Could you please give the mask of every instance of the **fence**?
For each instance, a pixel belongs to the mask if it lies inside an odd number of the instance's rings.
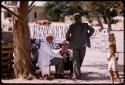
[[[45,36],[49,33],[53,33],[56,40],[59,41],[63,41],[65,39],[65,35],[69,27],[69,24],[61,23],[60,25],[60,23],[48,25],[41,25],[33,23],[29,23],[29,27],[31,35],[31,38],[40,39],[44,39]]]
[[[55,38],[55,42],[59,43],[63,41],[64,39],[65,41],[65,36],[70,24],[56,22],[56,23],[51,22],[53,23],[49,25],[42,25],[34,23],[30,23],[28,24],[29,26],[30,31],[31,35],[31,38],[34,39],[34,38],[36,39],[40,39],[40,40],[44,39],[44,38],[48,33],[52,32],[54,34]],[[91,47],[92,45],[91,49],[97,50],[95,49],[102,51],[107,51],[108,41],[108,33],[106,29],[101,30],[103,31],[98,31],[100,30],[96,27],[95,26],[95,31],[92,37],[91,38],[91,45],[92,43]]]
[[[30,23],[29,26],[31,33],[31,38],[39,39],[43,39],[47,33],[48,34],[50,32],[52,32],[54,34],[56,42],[62,42],[65,38],[66,33],[69,28],[69,24],[61,23],[53,24],[46,26],[33,23]],[[91,41],[92,47],[89,49],[99,50],[105,52],[107,51],[108,45],[108,33],[106,29],[103,29],[101,32],[99,29],[95,28],[95,31],[92,37],[91,36]]]

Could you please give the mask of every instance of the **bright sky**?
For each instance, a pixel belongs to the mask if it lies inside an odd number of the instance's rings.
[[[36,1],[33,3],[37,5],[35,6],[43,6],[45,2],[46,4],[46,1],[45,1]],[[33,1],[29,1],[29,5],[31,2]],[[1,3],[4,4],[4,2]]]
[[[37,5],[35,6],[40,6],[45,5],[43,4],[47,2],[45,1],[36,1],[33,3]],[[31,2],[33,1],[29,1],[29,5]]]

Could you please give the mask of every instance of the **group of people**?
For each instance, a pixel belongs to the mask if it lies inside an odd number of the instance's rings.
[[[41,73],[43,73],[43,70],[48,69],[49,66],[51,65],[55,65],[56,69],[56,73],[55,77],[59,78],[63,78],[62,74],[64,71],[64,69],[70,69],[70,72],[71,78],[75,79],[79,79],[81,78],[81,74],[80,67],[81,67],[85,54],[87,45],[89,48],[90,46],[90,35],[91,37],[94,32],[94,29],[86,23],[82,23],[82,19],[80,14],[76,14],[75,13],[74,18],[76,22],[70,25],[69,29],[66,34],[66,40],[62,43],[60,45],[61,50],[57,53],[53,52],[52,47],[52,43],[54,38],[55,38],[53,34],[51,33],[47,34],[43,43],[42,42],[39,51],[39,53],[37,65],[41,70]],[[71,51],[72,49],[72,53]]]
[[[41,45],[39,50],[39,54],[38,59],[37,66],[41,69],[41,73],[43,72],[42,70],[45,69],[46,69],[51,65],[55,65],[56,69],[56,73],[55,77],[59,78],[63,78],[63,77],[62,73],[64,72],[64,68],[69,69],[70,69],[70,74],[72,79],[81,79],[81,71],[80,69],[82,65],[86,51],[86,47],[91,47],[90,38],[93,34],[94,32],[94,28],[93,28],[86,23],[82,23],[82,19],[80,14],[78,13],[74,15],[75,23],[74,23],[70,25],[68,30],[66,34],[66,40],[62,43],[60,45],[61,51],[60,49],[58,53],[53,52],[52,49],[52,43],[54,38],[55,38],[53,34],[51,33],[46,35],[45,40]],[[111,69],[109,71],[112,76],[112,68],[115,70],[115,72],[118,78],[120,79],[118,75],[118,70],[117,72],[115,66],[112,67],[112,64],[117,64],[113,62],[117,60],[111,59],[116,56],[113,54],[117,51],[113,51],[109,58],[108,57],[109,62],[109,66],[107,66]],[[110,60],[113,63],[111,64]],[[112,77],[111,79],[114,81]],[[72,49],[72,53],[71,51]]]

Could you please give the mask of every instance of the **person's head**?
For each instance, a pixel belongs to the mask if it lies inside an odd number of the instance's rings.
[[[64,50],[68,49],[68,43],[65,39],[60,45],[60,48]]]
[[[76,13],[73,15],[74,17],[75,22],[82,22],[82,18],[80,13]]]
[[[54,38],[53,34],[48,34],[46,37],[46,39],[48,43],[52,43],[52,42]]]

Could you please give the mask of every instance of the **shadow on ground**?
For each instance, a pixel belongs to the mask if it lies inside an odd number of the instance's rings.
[[[110,80],[110,78],[108,74],[106,76],[105,74],[100,72],[94,72],[96,71],[92,72],[86,72],[82,73],[82,80],[89,80],[87,81],[94,80]],[[92,64],[94,65],[82,65],[85,67],[92,67],[100,69],[104,69],[107,70],[107,66],[109,65],[105,64],[101,65],[97,64]],[[121,79],[124,79],[124,66],[122,65],[118,65],[119,75]]]
[[[96,72],[84,72],[86,73],[82,73],[82,80],[109,80],[110,78],[110,77],[100,73]]]
[[[83,67],[92,67],[100,69],[107,69],[107,66],[109,65],[105,64],[93,64],[91,65],[83,65]]]

